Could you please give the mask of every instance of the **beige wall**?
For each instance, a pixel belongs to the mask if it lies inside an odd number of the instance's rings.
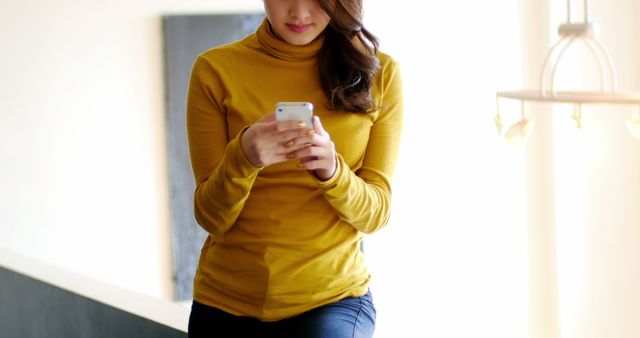
[[[148,0],[131,1],[25,0],[0,2],[0,246],[57,264],[93,277],[158,297],[170,298],[172,293],[164,114],[164,89],[161,14],[177,13],[260,10],[263,4],[260,0],[197,1],[160,1]]]

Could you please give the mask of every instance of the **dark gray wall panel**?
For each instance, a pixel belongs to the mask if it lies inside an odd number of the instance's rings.
[[[194,181],[189,159],[185,122],[185,111],[187,87],[192,65],[197,55],[215,46],[238,40],[254,32],[265,16],[261,12],[250,14],[206,15],[172,15],[164,17],[164,32],[166,76],[167,137],[171,208],[173,264],[176,300],[183,300],[192,298],[192,285],[201,246],[207,234],[196,223],[193,213],[193,201]]]
[[[187,334],[178,330],[70,292],[34,279],[4,268],[0,267],[0,338],[122,338],[127,337],[146,338],[186,338]]]

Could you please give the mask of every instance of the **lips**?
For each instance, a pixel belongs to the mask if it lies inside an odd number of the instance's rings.
[[[307,30],[311,27],[311,24],[298,25],[296,24],[286,24],[287,27],[292,31],[297,33],[301,33],[306,31]]]

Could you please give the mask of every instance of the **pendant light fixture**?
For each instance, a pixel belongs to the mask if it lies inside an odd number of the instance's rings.
[[[496,93],[496,101],[497,109],[495,120],[498,133],[510,143],[520,143],[526,140],[533,127],[533,121],[525,116],[526,101],[571,104],[575,107],[573,117],[578,128],[582,129],[582,106],[589,104],[627,105],[637,109],[627,123],[627,127],[632,135],[640,140],[640,93],[622,93],[617,91],[617,76],[613,62],[607,50],[597,39],[598,31],[598,25],[589,21],[588,2],[584,0],[584,17],[582,22],[574,24],[571,20],[571,0],[567,0],[567,22],[559,26],[558,33],[560,38],[551,48],[547,54],[540,75],[539,90],[502,91]],[[600,87],[598,91],[558,91],[555,87],[555,78],[559,62],[569,47],[580,41],[584,43],[595,57],[598,63],[599,69]],[[502,119],[500,115],[500,99],[520,100],[521,106],[521,119],[504,131]]]

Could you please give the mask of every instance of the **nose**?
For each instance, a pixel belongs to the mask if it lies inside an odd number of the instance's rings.
[[[311,14],[313,4],[313,0],[293,0],[293,1],[289,9],[289,16],[299,20],[303,20],[310,16]]]

